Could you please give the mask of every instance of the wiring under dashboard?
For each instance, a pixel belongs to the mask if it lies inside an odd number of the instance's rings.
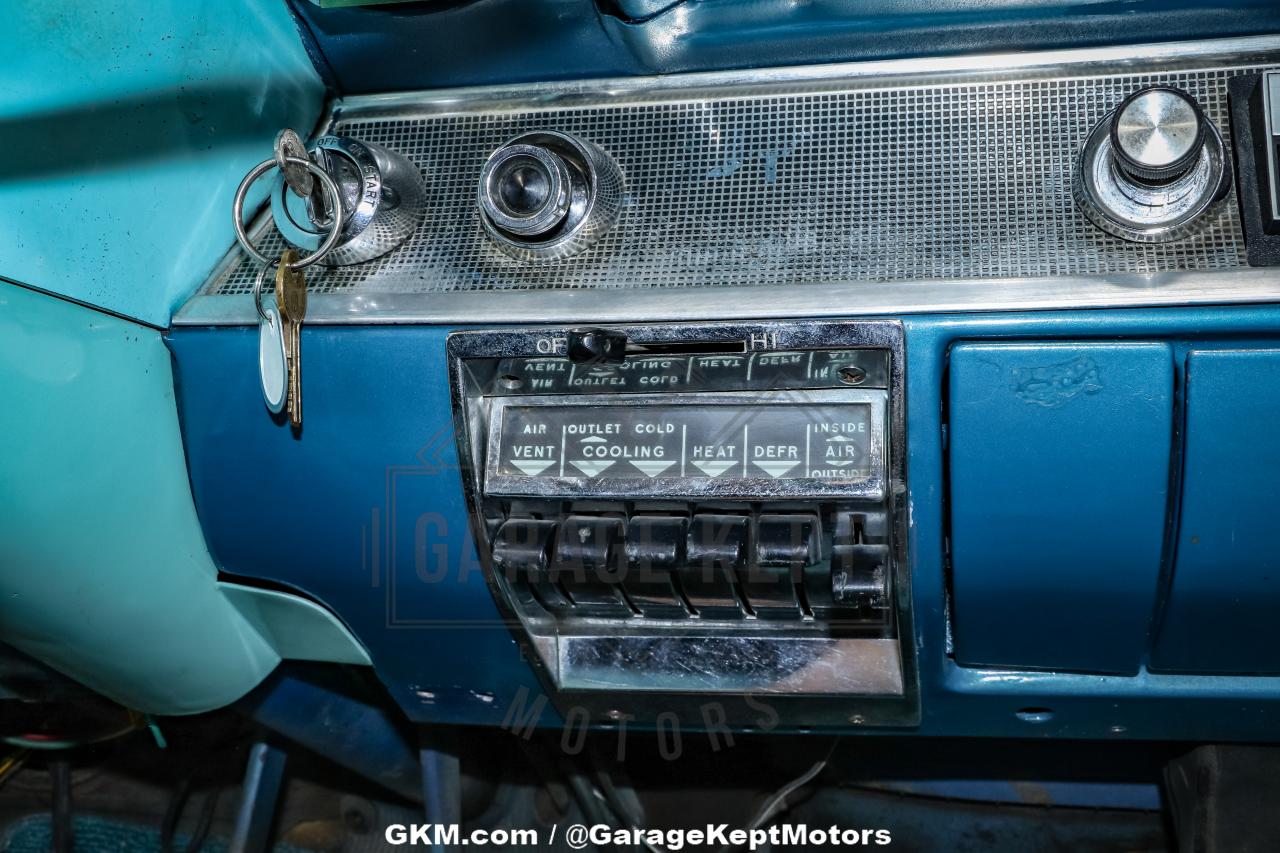
[[[2,786],[6,781],[20,770],[30,751],[24,748],[19,748],[2,760],[0,760],[0,786]]]
[[[166,742],[157,724],[150,716],[131,709],[126,709],[127,721],[123,726],[96,733],[84,734],[55,733],[40,731],[33,731],[0,737],[1,741],[11,746],[34,750],[63,750],[103,743],[118,739],[143,729],[149,730],[159,748],[165,748]]]
[[[664,846],[646,840],[640,832],[646,825],[644,808],[632,788],[616,785],[608,770],[595,766],[594,781],[590,780],[573,765],[566,762],[565,773],[580,807],[588,819],[627,827],[636,832],[641,844],[651,853],[669,853]],[[818,778],[828,766],[840,742],[840,738],[834,738],[824,755],[798,776],[789,781],[768,796],[746,825],[746,829],[755,830],[765,826],[789,808],[788,798]],[[726,844],[717,853],[733,853],[741,848]],[[633,806],[623,802],[628,793],[634,802]]]

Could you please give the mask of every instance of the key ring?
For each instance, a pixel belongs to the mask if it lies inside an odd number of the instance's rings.
[[[343,213],[341,192],[336,182],[327,172],[308,159],[284,156],[283,161],[291,165],[304,167],[319,180],[331,202],[331,208],[334,212],[334,220],[332,229],[321,245],[311,254],[287,266],[292,270],[300,270],[322,259],[337,245],[343,230]],[[243,248],[254,258],[269,268],[279,260],[266,255],[252,245],[243,222],[243,209],[247,193],[251,185],[262,176],[280,164],[273,158],[264,161],[256,166],[246,175],[237,188],[233,202],[233,221],[237,239]]]
[[[279,259],[272,259],[260,268],[253,287],[253,294],[254,304],[258,314],[263,322],[270,322],[262,306],[262,295],[267,274],[275,268],[278,264]]]

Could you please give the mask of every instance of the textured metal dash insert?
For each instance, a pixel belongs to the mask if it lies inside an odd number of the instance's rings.
[[[358,119],[338,123],[332,130],[401,151],[421,169],[427,192],[427,220],[405,246],[376,262],[308,275],[316,292],[421,293],[539,289],[594,289],[793,285],[840,282],[1080,276],[1237,268],[1246,262],[1238,212],[1233,202],[1198,236],[1168,245],[1136,245],[1102,233],[1085,219],[1071,199],[1072,163],[1090,128],[1134,88],[1153,83],[1176,85],[1195,95],[1218,127],[1228,133],[1226,80],[1245,69],[1180,69],[1166,60],[1150,70],[1113,76],[1044,78],[1005,82],[979,81],[892,88],[853,87],[685,102],[623,103],[540,112],[479,112],[414,118]],[[564,131],[594,141],[615,157],[626,179],[627,193],[620,225],[583,255],[552,262],[522,264],[489,245],[476,214],[475,185],[484,160],[495,147],[520,132],[542,128]],[[249,293],[255,272],[253,265],[233,260],[204,292],[225,295]],[[279,246],[266,237],[268,254]]]

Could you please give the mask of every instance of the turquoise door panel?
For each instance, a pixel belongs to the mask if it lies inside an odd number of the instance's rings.
[[[0,147],[8,153],[0,169],[0,275],[158,326],[167,325],[174,309],[202,282],[233,240],[229,206],[236,185],[249,168],[269,156],[275,131],[289,125],[306,134],[316,125],[324,92],[283,1],[194,2],[187,0],[125,0],[89,3],[72,0],[0,0],[7,50],[0,52]]]
[[[961,664],[1134,674],[1142,661],[1160,573],[1168,491],[1174,397],[1174,363],[1171,347],[1157,343],[962,343],[952,348],[949,393],[952,574],[955,656]]]
[[[254,687],[286,656],[367,664],[365,651],[327,610],[292,595],[220,584],[195,514],[180,436],[169,352],[158,331],[16,286],[0,283],[0,524],[0,641],[7,642],[125,705],[155,713],[195,713],[227,705]]]
[[[1276,438],[1280,416],[1280,350],[1247,350],[1191,351],[1186,358],[1187,406],[1181,511],[1171,591],[1152,658],[1152,669],[1215,673],[1280,673],[1280,548],[1277,537],[1277,499],[1280,495],[1280,441]]]

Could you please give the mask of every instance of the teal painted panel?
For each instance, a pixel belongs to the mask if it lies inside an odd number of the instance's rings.
[[[1186,672],[1280,674],[1280,554],[1276,539],[1276,498],[1280,493],[1280,444],[1276,439],[1276,424],[1280,422],[1280,349],[1193,351],[1187,355],[1187,403],[1182,500],[1172,586],[1151,664],[1153,669]]]
[[[371,662],[367,651],[346,629],[332,613],[317,604],[294,595],[270,590],[221,582],[219,589],[262,638],[266,639],[279,656],[285,659],[328,662],[370,666]]]
[[[0,638],[123,704],[154,713],[194,713],[226,705],[256,686],[284,656],[366,663],[368,655],[335,618],[312,603],[281,593],[245,590],[219,583],[193,506],[179,429],[169,351],[156,330],[19,287],[0,283],[0,516]]]
[[[9,153],[0,166],[0,275],[155,325],[166,326],[174,310],[196,289],[234,240],[229,205],[237,183],[251,166],[269,156],[275,132],[287,124],[306,134],[317,124],[324,92],[283,1],[191,2],[187,0],[127,0],[87,3],[77,0],[0,0],[6,48],[0,55],[0,147]]]
[[[1162,343],[962,343],[951,349],[950,423],[952,576],[956,660],[962,664],[1133,674],[1140,668],[1155,602],[1163,548],[1172,437],[1174,367],[1172,347]]]

